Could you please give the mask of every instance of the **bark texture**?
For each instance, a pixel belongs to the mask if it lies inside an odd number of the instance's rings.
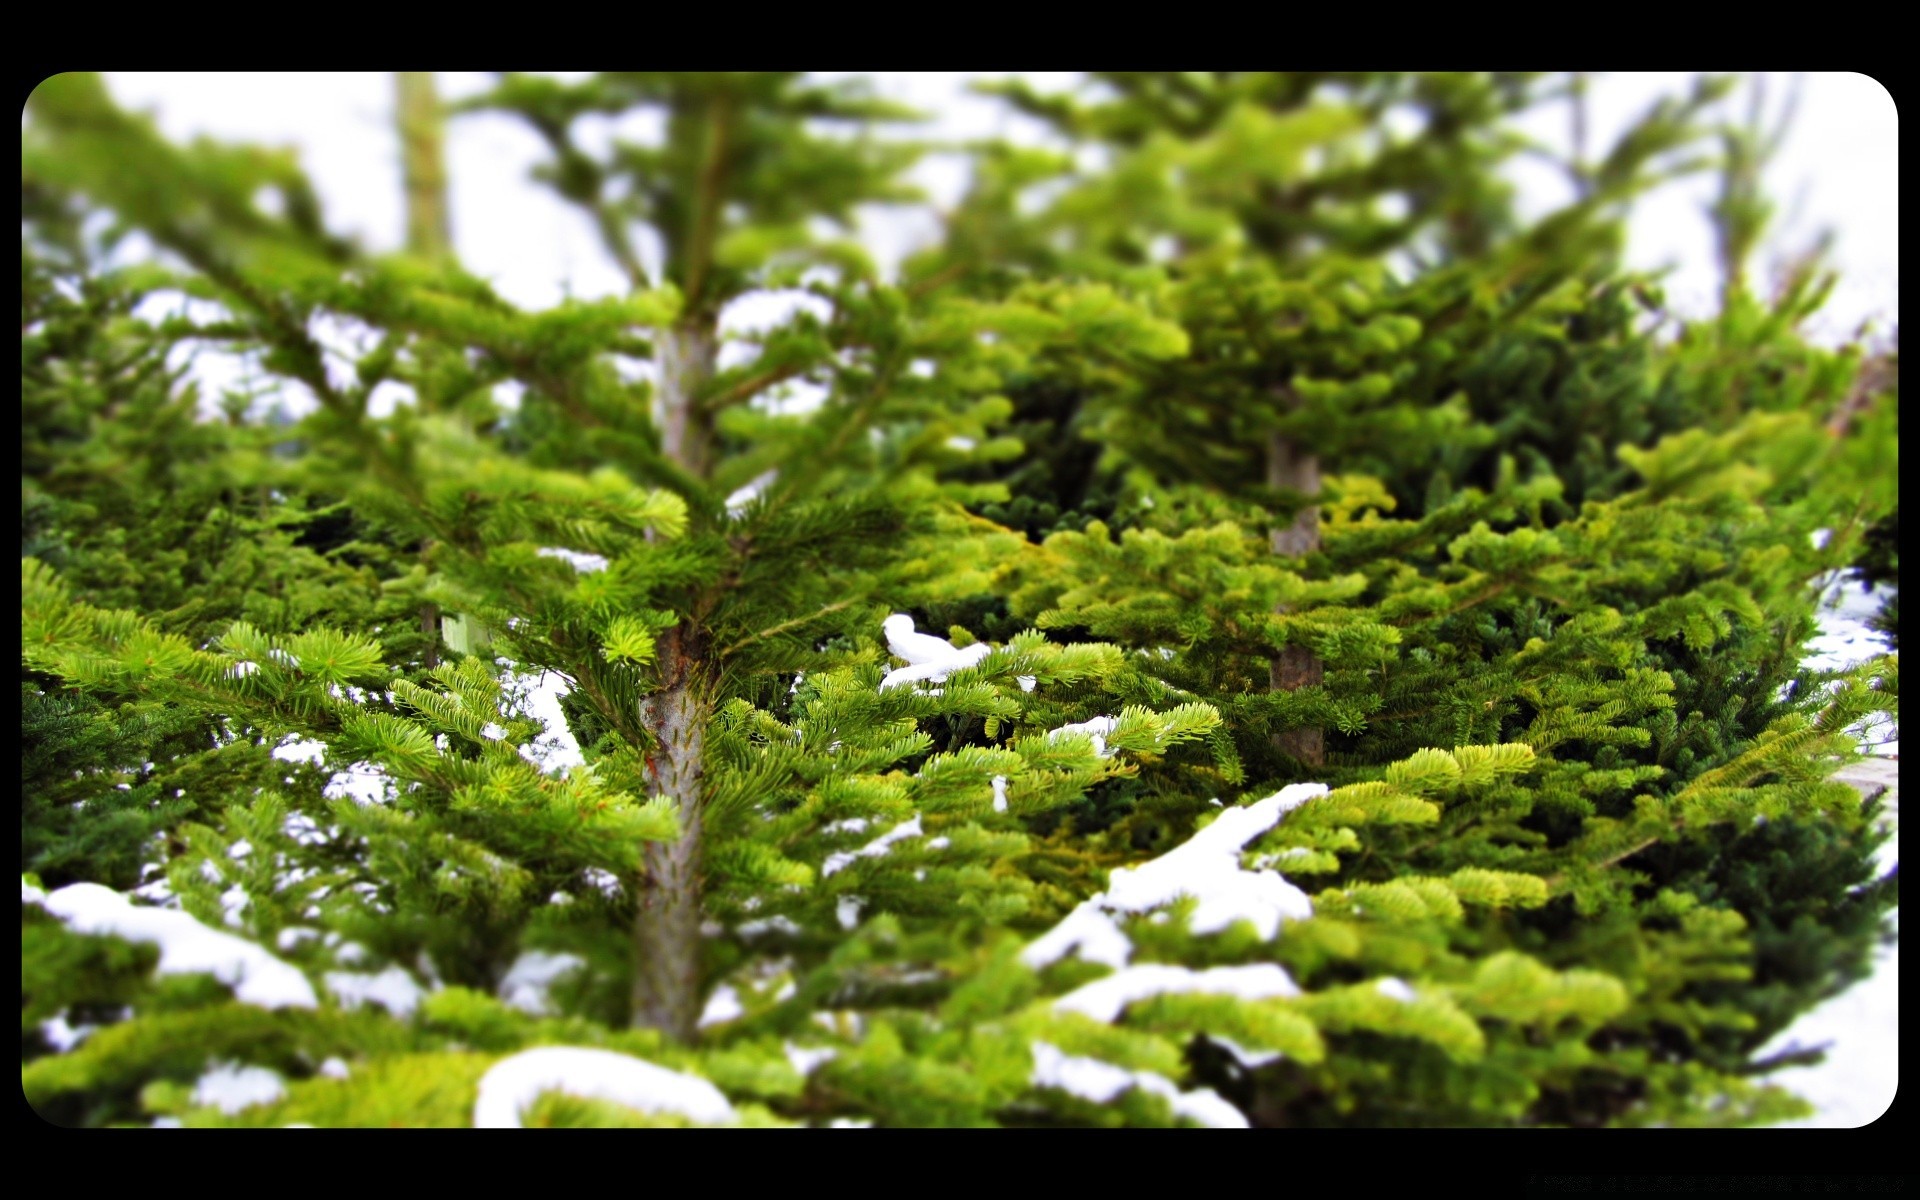
[[[398,123],[401,137],[406,208],[406,245],[409,252],[438,264],[446,261],[451,253],[449,206],[444,150],[444,116],[430,72],[396,72]]]
[[[653,742],[652,777],[656,795],[669,797],[679,817],[680,833],[676,841],[646,845],[635,928],[634,1022],[688,1042],[696,1036],[702,998],[701,940],[703,872],[704,735],[711,708],[712,654],[699,621],[690,617],[657,640],[655,665],[660,683],[658,689],[641,702],[640,717]],[[654,417],[666,456],[689,474],[705,479],[711,471],[713,420],[696,402],[701,388],[713,374],[718,344],[712,320],[688,322],[662,331],[655,344],[661,371],[654,395]]]
[[[652,769],[656,793],[672,800],[680,822],[680,835],[676,841],[647,843],[643,855],[644,872],[635,929],[636,968],[634,998],[635,1024],[660,1029],[680,1040],[693,1040],[701,1007],[701,903],[703,867],[702,811],[704,774],[704,734],[708,714],[704,648],[692,626],[684,624],[664,634],[657,644],[657,660],[665,686],[642,702],[641,717],[656,743]]]
[[[1281,435],[1272,434],[1268,446],[1268,486],[1313,495],[1321,489],[1318,457],[1305,452]],[[1293,691],[1323,683],[1323,665],[1307,646],[1290,645],[1282,649],[1271,665],[1270,686],[1273,691]],[[1317,505],[1300,510],[1290,525],[1271,530],[1272,551],[1276,556],[1301,557],[1320,546],[1319,515]],[[1276,748],[1308,765],[1317,766],[1324,762],[1324,734],[1320,728],[1296,728],[1275,735]],[[1289,610],[1283,604],[1275,610],[1281,614]]]

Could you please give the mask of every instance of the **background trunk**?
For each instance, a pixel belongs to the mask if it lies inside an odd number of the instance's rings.
[[[696,1036],[701,1004],[704,731],[709,714],[710,655],[702,627],[690,617],[658,639],[655,662],[662,686],[641,702],[641,719],[655,743],[651,769],[657,793],[673,800],[682,829],[677,841],[646,845],[635,929],[634,1022],[688,1042]],[[654,417],[666,456],[690,474],[703,479],[710,473],[713,438],[712,419],[694,402],[700,387],[713,373],[718,339],[710,318],[663,330],[656,342],[660,373],[654,396]]]
[[[1268,438],[1268,486],[1311,495],[1320,490],[1319,464],[1316,455],[1305,453],[1283,436],[1275,433]],[[1281,650],[1271,665],[1271,690],[1293,691],[1322,684],[1323,664],[1306,646],[1290,645]],[[1270,538],[1274,555],[1299,558],[1320,546],[1318,507],[1301,509],[1289,526],[1273,528]],[[1297,728],[1274,735],[1276,748],[1308,765],[1317,767],[1324,762],[1324,734],[1320,728]],[[1289,610],[1282,604],[1275,611],[1283,613]]]
[[[396,72],[398,126],[401,139],[406,207],[406,245],[407,251],[440,265],[451,256],[448,190],[444,151],[444,116],[430,72]]]

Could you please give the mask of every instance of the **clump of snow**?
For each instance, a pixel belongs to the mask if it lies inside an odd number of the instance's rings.
[[[798,1072],[803,1076],[809,1075],[820,1066],[837,1057],[838,1051],[831,1048],[813,1048],[799,1046],[788,1040],[783,1046],[786,1057]]]
[[[585,960],[575,954],[529,950],[521,953],[511,965],[498,987],[498,997],[508,1006],[533,1015],[552,1015],[549,989],[563,976],[586,965]]]
[[[1082,959],[1119,969],[1127,965],[1133,948],[1130,941],[1110,916],[1102,911],[1096,898],[1079,905],[1054,927],[1026,947],[1021,956],[1029,966],[1040,967],[1052,963],[1077,949]]]
[[[357,761],[347,769],[333,774],[323,789],[323,795],[329,799],[352,798],[361,806],[390,802],[398,792],[396,782],[375,764]]]
[[[1388,977],[1380,980],[1375,984],[1376,991],[1387,997],[1404,1002],[1413,1002],[1417,997],[1415,990],[1404,981],[1396,977]]]
[[[321,1063],[317,1069],[317,1075],[327,1078],[338,1079],[345,1079],[349,1077],[350,1072],[348,1064],[338,1056],[330,1056]]]
[[[858,896],[841,896],[836,905],[836,917],[843,930],[851,930],[859,924],[859,916],[863,901]]]
[[[583,872],[583,876],[588,885],[608,898],[617,898],[622,890],[618,877],[604,868],[590,867]]]
[[[425,993],[412,976],[398,966],[390,966],[377,974],[338,972],[327,973],[324,978],[327,988],[349,1010],[368,1002],[379,1004],[394,1016],[405,1017],[413,1012]]]
[[[318,930],[306,927],[289,926],[281,929],[276,938],[277,949],[282,953],[292,952],[305,942],[320,936]]]
[[[1131,1004],[1157,995],[1178,993],[1223,994],[1249,999],[1298,996],[1301,992],[1284,968],[1272,962],[1238,966],[1216,967],[1200,971],[1172,964],[1146,964],[1128,967],[1076,989],[1054,1002],[1055,1011],[1080,1013],[1108,1023],[1114,1020]]]
[[[1175,1114],[1214,1128],[1249,1128],[1247,1117],[1210,1088],[1183,1092],[1170,1080],[1154,1072],[1132,1071],[1095,1059],[1068,1055],[1050,1044],[1036,1041],[1032,1046],[1033,1068],[1030,1080],[1034,1086],[1055,1088],[1097,1103],[1108,1103],[1128,1090],[1137,1089],[1166,1097]]]
[[[917,813],[911,820],[904,822],[855,851],[835,853],[829,856],[823,865],[822,876],[834,874],[850,865],[859,857],[883,857],[893,843],[907,838],[924,836],[920,817]]]
[[[730,985],[722,983],[716,988],[710,996],[698,1021],[698,1026],[704,1028],[732,1021],[744,1015],[745,1009],[737,990]]]
[[[1103,715],[1094,717],[1084,722],[1067,724],[1048,732],[1047,738],[1050,743],[1065,734],[1083,734],[1090,737],[1096,756],[1110,757],[1111,753],[1106,747],[1105,736],[1111,734],[1118,722],[1115,718]]]
[[[232,1115],[252,1106],[273,1103],[286,1095],[283,1082],[277,1073],[261,1067],[222,1063],[214,1066],[197,1081],[192,1096],[194,1105],[217,1107],[223,1114]]]
[[[542,1047],[515,1054],[496,1063],[480,1081],[473,1119],[474,1128],[519,1128],[522,1113],[546,1092],[557,1091],[584,1098],[605,1100],[648,1113],[677,1114],[702,1123],[723,1123],[735,1119],[735,1111],[724,1095],[706,1080],[609,1050],[578,1047]]]
[[[42,1037],[56,1052],[65,1053],[83,1041],[97,1027],[87,1024],[73,1026],[66,1020],[66,1010],[39,1023],[39,1031]]]
[[[992,808],[995,813],[1005,813],[1008,809],[1007,789],[1008,781],[1004,775],[995,775],[991,781],[993,797]]]
[[[735,932],[744,937],[752,937],[769,932],[779,932],[791,935],[801,933],[801,927],[791,919],[783,915],[776,915],[770,918],[753,920],[740,925]]]
[[[305,762],[317,766],[324,762],[327,749],[325,743],[312,739],[302,739],[295,736],[284,741],[273,750],[271,756],[277,760],[293,763]]]
[[[317,997],[303,973],[250,941],[206,927],[187,913],[176,910],[134,906],[124,896],[96,883],[78,883],[59,889],[45,898],[44,907],[79,933],[116,936],[160,946],[159,974],[208,973],[233,988],[237,1000],[265,1007],[318,1007]]]
[[[1239,863],[1245,845],[1274,826],[1288,812],[1328,790],[1325,784],[1294,784],[1249,806],[1226,809],[1209,825],[1171,851],[1136,868],[1113,870],[1107,891],[1090,898],[1023,951],[1022,958],[1029,966],[1044,967],[1077,948],[1083,957],[1120,968],[1130,957],[1131,945],[1105,912],[1146,913],[1186,896],[1197,900],[1190,926],[1195,933],[1219,932],[1242,918],[1253,923],[1263,939],[1276,937],[1283,920],[1304,920],[1313,914],[1309,896],[1271,870],[1246,871]]]
[[[928,681],[942,684],[952,672],[974,666],[992,653],[992,646],[978,642],[958,649],[945,639],[915,631],[912,617],[895,612],[884,620],[883,629],[891,653],[909,665],[890,672],[879,685],[882,691],[911,682]]]
[[[241,914],[250,906],[250,899],[241,885],[235,884],[224,892],[219,899],[223,910],[223,919],[228,926],[238,928],[244,924]]]
[[[539,556],[560,559],[568,563],[577,573],[591,573],[607,570],[610,561],[601,555],[557,547],[543,547],[535,551]]]
[[[46,897],[44,890],[29,883],[23,877],[21,885],[21,900],[22,904],[33,903],[42,903]]]
[[[1285,1056],[1279,1051],[1253,1051],[1217,1034],[1206,1034],[1208,1040],[1224,1049],[1242,1068],[1255,1069],[1279,1060]]]
[[[870,823],[864,818],[855,817],[833,822],[823,827],[821,832],[827,834],[847,832],[864,832]]]
[[[1107,906],[1138,913],[1170,903],[1183,895],[1198,899],[1190,927],[1197,933],[1219,932],[1241,918],[1252,922],[1264,940],[1276,936],[1283,920],[1304,920],[1313,914],[1308,895],[1273,871],[1243,871],[1239,859],[1245,845],[1271,828],[1286,813],[1329,789],[1323,784],[1295,784],[1248,807],[1227,809],[1212,823],[1175,849],[1134,869],[1119,868],[1112,872],[1106,897]]]

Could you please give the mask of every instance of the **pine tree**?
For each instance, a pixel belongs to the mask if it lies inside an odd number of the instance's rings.
[[[1601,163],[1572,211],[1519,229],[1497,189],[1501,115],[1527,103],[1537,80],[1500,76],[1112,76],[1109,103],[1013,98],[1108,147],[1109,164],[1028,216],[1018,194],[1065,168],[1051,156],[994,147],[947,243],[886,285],[843,230],[861,204],[902,200],[914,147],[874,131],[908,115],[852,86],[781,74],[620,73],[569,83],[514,75],[464,107],[515,113],[549,146],[541,178],[596,223],[629,294],[523,313],[462,270],[448,245],[431,80],[399,80],[410,216],[407,253],[382,259],[330,236],[290,156],[211,144],[172,147],[82,74],[48,80],[30,102],[22,176],[35,196],[85,197],[169,252],[170,269],[69,272],[127,314],[144,289],[182,287],[221,313],[197,322],[73,319],[86,336],[34,338],[30,485],[57,496],[23,544],[23,671],[44,693],[25,732],[35,778],[112,773],[172,733],[153,713],[222,731],[188,809],[119,804],[165,841],[160,905],[128,905],[126,859],[84,822],[63,828],[62,874],[23,879],[23,1090],[42,1113],[69,1123],[318,1124],[1748,1124],[1799,1111],[1748,1077],[1753,1038],[1859,967],[1847,951],[1755,980],[1755,940],[1788,959],[1813,925],[1869,939],[1892,895],[1864,872],[1873,816],[1828,775],[1861,714],[1897,702],[1895,658],[1826,682],[1793,671],[1811,619],[1803,581],[1846,558],[1893,498],[1892,398],[1875,391],[1829,428],[1852,364],[1798,344],[1782,306],[1737,305],[1668,346],[1636,331],[1611,250],[1618,204],[1648,183],[1712,94],[1658,110]],[[90,541],[152,511],[186,523],[244,493],[257,502],[231,530],[283,606],[205,574],[132,585]],[[235,405],[228,425],[192,421],[196,397],[162,369],[164,346],[201,338],[243,347],[314,406],[289,429]],[[1055,502],[1042,481],[1073,454],[1020,442],[1038,404],[1126,466]],[[720,332],[728,304],[761,289],[788,292],[797,312],[736,355]],[[79,468],[107,450],[152,471],[177,441],[208,464],[133,494]],[[1379,147],[1370,133],[1401,102],[1428,106],[1433,137]],[[643,111],[660,136],[594,150],[582,122]],[[140,348],[142,404],[100,403],[114,392],[117,344]],[[1597,394],[1611,423],[1569,439],[1555,419]],[[28,224],[72,246],[82,210],[62,201]],[[54,330],[52,290],[23,288],[27,327]],[[550,726],[528,683],[559,677],[566,719]],[[353,362],[329,361],[328,323],[359,332]],[[1436,261],[1404,278],[1381,257],[1407,245]],[[1272,475],[1275,442],[1322,473]],[[1321,677],[1273,686],[1289,649]],[[1406,219],[1381,219],[1375,199],[1402,188]],[[124,561],[164,560],[165,544],[132,543]],[[1276,556],[1272,528],[1312,530]],[[570,734],[579,764],[545,765]]]

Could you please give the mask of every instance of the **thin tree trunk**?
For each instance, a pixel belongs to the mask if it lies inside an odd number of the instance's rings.
[[[1268,438],[1268,487],[1313,495],[1320,490],[1318,457],[1304,452],[1277,432]],[[1270,686],[1273,691],[1293,691],[1322,684],[1323,665],[1307,646],[1289,645],[1281,650],[1271,665]],[[1299,557],[1319,548],[1320,542],[1318,507],[1303,508],[1289,526],[1271,529],[1272,552],[1277,556]],[[1295,728],[1275,735],[1276,748],[1312,767],[1324,763],[1324,734],[1320,728]],[[1289,609],[1281,604],[1275,611],[1283,614]]]
[[[443,262],[449,253],[447,183],[443,149],[443,116],[430,72],[396,72],[396,116],[401,143],[406,212],[406,250],[436,263]],[[437,604],[427,603],[420,607],[421,630],[427,639],[423,662],[430,670],[440,663],[441,614]]]
[[[704,731],[710,712],[711,655],[703,627],[691,616],[660,638],[655,649],[660,688],[641,703],[641,720],[654,741],[652,771],[656,794],[671,798],[682,828],[675,842],[647,844],[635,928],[634,1023],[659,1029],[684,1042],[695,1038],[701,1005],[701,925],[703,874]],[[695,401],[701,387],[714,373],[718,337],[711,318],[697,319],[663,331],[655,343],[661,371],[654,395],[654,416],[665,454],[685,471],[701,479],[709,475],[713,448],[713,419]]]
[[[705,653],[692,626],[683,623],[660,638],[656,659],[666,686],[642,702],[642,720],[657,741],[652,764],[656,793],[672,799],[682,828],[676,841],[647,843],[643,856],[644,874],[635,928],[634,1024],[659,1029],[677,1039],[690,1042],[696,1035],[701,1005],[701,898],[703,878],[702,810],[704,733],[708,712],[704,675]]]
[[[437,264],[446,262],[451,254],[449,207],[444,150],[444,116],[430,72],[396,72],[398,125],[401,139],[406,206],[406,250]]]

